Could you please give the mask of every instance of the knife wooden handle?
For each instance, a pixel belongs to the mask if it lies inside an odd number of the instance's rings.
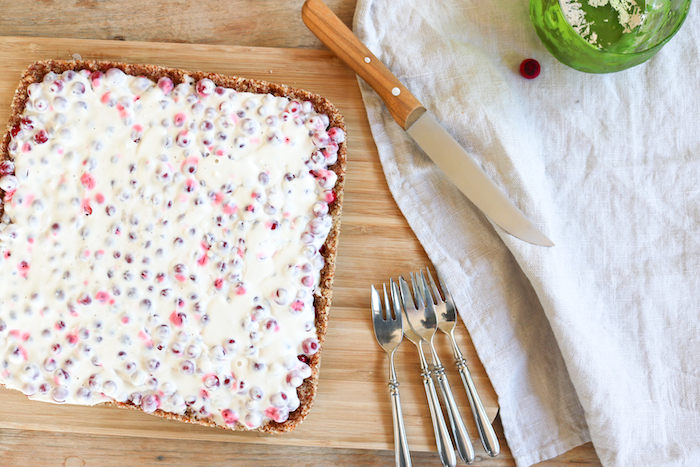
[[[387,106],[389,111],[393,117],[404,130],[408,129],[426,110],[422,105],[391,72],[352,32],[321,0],[307,0],[302,8],[302,19],[309,29],[333,52],[371,86],[376,91]]]

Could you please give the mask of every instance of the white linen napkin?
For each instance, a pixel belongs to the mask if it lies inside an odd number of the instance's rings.
[[[604,466],[700,466],[700,74],[700,30],[697,26],[699,3],[695,2],[683,28],[650,62],[619,73],[600,75],[581,73],[558,63],[541,44],[530,22],[527,0],[358,0],[354,25],[356,33],[478,161],[516,204],[557,244],[552,248],[536,247],[515,239],[488,221],[446,178],[398,126],[374,92],[360,79],[371,127],[391,192],[434,264],[447,281],[478,352],[497,393],[506,437],[519,467],[525,467],[560,454],[591,439]],[[530,81],[519,76],[519,64],[526,58],[536,58],[542,66],[541,76]]]

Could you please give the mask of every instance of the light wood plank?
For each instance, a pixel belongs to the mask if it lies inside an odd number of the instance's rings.
[[[148,63],[272,80],[320,93],[335,103],[345,116],[349,135],[348,173],[332,311],[322,362],[320,384],[315,406],[306,422],[292,433],[282,436],[236,433],[167,421],[137,412],[101,407],[58,406],[28,401],[22,394],[7,390],[0,390],[0,428],[52,432],[227,442],[239,442],[385,450],[393,447],[388,386],[388,360],[374,339],[369,310],[369,285],[381,283],[429,264],[426,256],[392,199],[383,176],[354,74],[329,53],[325,51],[151,43],[3,37],[0,42],[0,121],[7,118],[12,94],[22,70],[34,60],[49,58],[69,59],[74,52],[83,58]],[[407,341],[399,351],[397,364],[409,440],[414,451],[434,450],[434,441],[415,348]],[[458,337],[488,412],[493,420],[497,411],[496,398],[464,328],[460,327]],[[461,411],[474,439],[477,435],[466,395],[451,357],[449,344],[445,336],[438,336],[438,344]]]
[[[297,446],[261,446],[255,444],[208,441],[184,442],[176,440],[66,433],[46,433],[22,430],[1,430],[0,435],[0,455],[3,467],[22,467],[38,465],[46,467],[60,466],[65,467],[93,466],[106,467],[122,467],[127,464],[145,467],[158,467],[166,465],[170,467],[247,467],[253,465],[260,467],[298,467],[319,466],[348,467],[385,465],[393,465],[393,452],[367,449],[344,449]],[[555,459],[541,463],[536,467],[601,467],[590,442]],[[499,418],[494,425],[503,449],[497,458],[489,458],[479,454],[474,465],[489,467],[514,467],[515,463],[504,439]],[[413,467],[434,467],[440,464],[436,452],[412,452]]]
[[[179,0],[120,0],[116,1],[94,0],[0,0],[0,35],[54,37],[62,37],[80,39],[98,39],[118,41],[137,41],[255,46],[269,47],[320,48],[322,43],[303,25],[300,13],[304,0],[199,0],[195,1]],[[355,7],[355,1],[339,0],[326,0],[329,6],[347,26],[351,25]]]

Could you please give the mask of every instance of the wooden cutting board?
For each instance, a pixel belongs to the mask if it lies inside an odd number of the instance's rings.
[[[145,63],[261,79],[298,87],[323,95],[336,105],[345,117],[349,136],[347,175],[338,258],[330,322],[323,355],[316,402],[307,420],[292,433],[277,436],[252,433],[238,433],[164,420],[136,411],[104,407],[81,407],[29,401],[18,392],[0,388],[0,428],[144,437],[373,449],[393,449],[392,419],[388,389],[388,360],[374,339],[369,308],[370,283],[377,285],[431,264],[395,203],[386,184],[354,73],[329,52],[312,50],[35,38],[0,37],[0,130],[4,131],[12,96],[22,71],[33,61],[45,59],[72,59],[76,53],[84,59]],[[432,428],[415,347],[406,340],[397,352],[397,370],[410,449],[420,451],[435,450]],[[460,324],[457,337],[489,415],[493,419],[497,412],[497,400],[464,327]],[[463,386],[452,360],[446,336],[438,335],[436,340],[457,400],[478,454],[483,453]]]

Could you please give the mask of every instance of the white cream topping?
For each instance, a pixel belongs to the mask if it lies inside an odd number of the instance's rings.
[[[296,356],[314,354],[318,348],[313,300],[324,262],[319,250],[332,226],[328,211],[337,175],[327,167],[335,162],[344,134],[334,127],[327,131],[328,118],[315,112],[311,103],[217,87],[207,78],[196,83],[190,78],[175,87],[167,77],[157,83],[112,69],[105,73],[84,71],[47,74],[42,83],[32,84],[22,122],[13,129],[9,150],[15,162],[0,163],[0,188],[6,191],[5,211],[0,228],[0,382],[38,400],[89,405],[107,401],[132,402],[146,411],[188,412],[223,425],[241,424],[253,429],[271,419],[282,423],[299,404],[296,390],[311,369]]]

